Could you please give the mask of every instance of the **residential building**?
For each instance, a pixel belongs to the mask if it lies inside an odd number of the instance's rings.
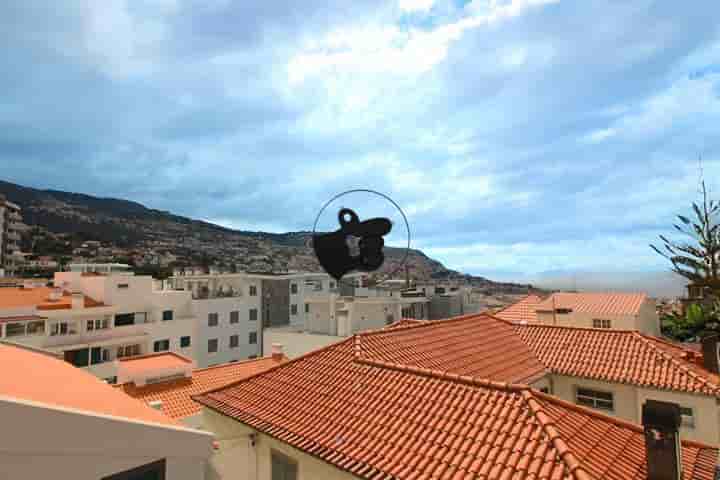
[[[0,268],[3,268],[5,273],[9,275],[14,274],[22,257],[18,256],[20,249],[21,232],[23,226],[20,206],[7,200],[3,195],[0,195]]]
[[[146,478],[173,480],[205,480],[212,451],[213,436],[207,432],[189,428],[103,382],[86,372],[73,367],[55,355],[37,350],[0,343],[0,424],[4,433],[0,437],[0,479],[43,479],[56,478],[106,480]]]
[[[282,352],[282,346],[277,346],[271,356],[239,361],[208,368],[195,369],[192,359],[168,352],[120,360],[118,370],[118,382],[116,386],[126,394],[145,403],[162,412],[167,416],[189,427],[202,429],[201,405],[193,400],[192,396],[225,386],[260,372],[265,371],[288,360]]]
[[[550,373],[515,332],[512,324],[484,315],[441,321],[406,321],[380,330],[360,333],[264,372],[194,397],[204,407],[203,424],[218,437],[219,451],[210,462],[218,473],[232,472],[237,479],[367,479],[390,478],[401,480],[422,478],[609,479],[714,479],[719,449],[707,444],[681,439],[676,429],[679,413],[675,404],[645,404],[645,425],[637,425],[541,392],[550,387]],[[656,465],[669,468],[658,474]],[[669,441],[655,442],[660,435]]]
[[[496,315],[501,318],[520,323],[568,326],[626,330],[636,330],[645,334],[656,336],[660,335],[660,324],[654,299],[649,298],[645,293],[593,292],[572,293],[560,292],[541,300],[536,295],[530,295],[516,304],[500,311]]]
[[[21,286],[0,288],[0,338],[45,349],[62,354],[65,360],[98,376],[112,381],[116,375],[115,359],[161,351],[172,351],[194,357],[196,344],[191,339],[198,336],[199,325],[192,311],[190,293],[159,289],[151,277],[124,273],[106,274],[75,271],[55,273],[53,288],[27,281]]]

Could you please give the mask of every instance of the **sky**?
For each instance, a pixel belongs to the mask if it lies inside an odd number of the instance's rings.
[[[697,197],[700,157],[704,176],[712,192],[720,192],[720,11],[713,0],[692,2],[605,0],[340,0],[326,1],[130,0],[0,1],[0,178],[25,185],[130,199],[156,208],[241,229],[279,232],[311,229],[318,211],[333,195],[352,188],[371,188],[392,197],[404,210],[410,225],[413,245],[452,268],[492,278],[528,277],[554,271],[647,272],[667,270],[667,262],[648,248]]]

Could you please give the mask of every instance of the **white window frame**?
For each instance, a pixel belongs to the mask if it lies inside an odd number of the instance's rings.
[[[588,387],[576,386],[575,389],[575,402],[576,404],[600,410],[610,411],[614,411],[614,393]],[[600,396],[601,395],[610,395],[611,399],[609,400]],[[584,402],[578,400],[582,398]]]
[[[612,327],[611,320],[609,319],[597,318],[593,318],[592,323],[593,321],[593,328],[606,329],[611,329]]]

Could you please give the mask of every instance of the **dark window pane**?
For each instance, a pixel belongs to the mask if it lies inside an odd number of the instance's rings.
[[[119,314],[115,315],[115,327],[120,326],[133,325],[135,322],[135,317],[134,313],[127,313],[125,314]]]

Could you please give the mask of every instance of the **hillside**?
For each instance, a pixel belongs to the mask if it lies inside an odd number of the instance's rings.
[[[79,235],[86,239],[97,240],[110,247],[126,249],[133,258],[154,258],[160,255],[172,255],[174,264],[192,264],[202,258],[203,263],[233,265],[240,269],[270,271],[295,270],[321,271],[310,246],[311,232],[290,232],[282,234],[235,230],[174,214],[170,212],[148,208],[138,202],[53,190],[42,190],[0,181],[0,193],[21,206],[24,222],[52,236]],[[507,285],[508,289],[525,288],[511,284],[496,284],[481,277],[470,277],[451,270],[418,250],[411,250],[407,261],[412,277],[419,279],[463,277],[477,285]],[[405,253],[403,249],[386,248],[386,261],[381,272],[397,270]]]

